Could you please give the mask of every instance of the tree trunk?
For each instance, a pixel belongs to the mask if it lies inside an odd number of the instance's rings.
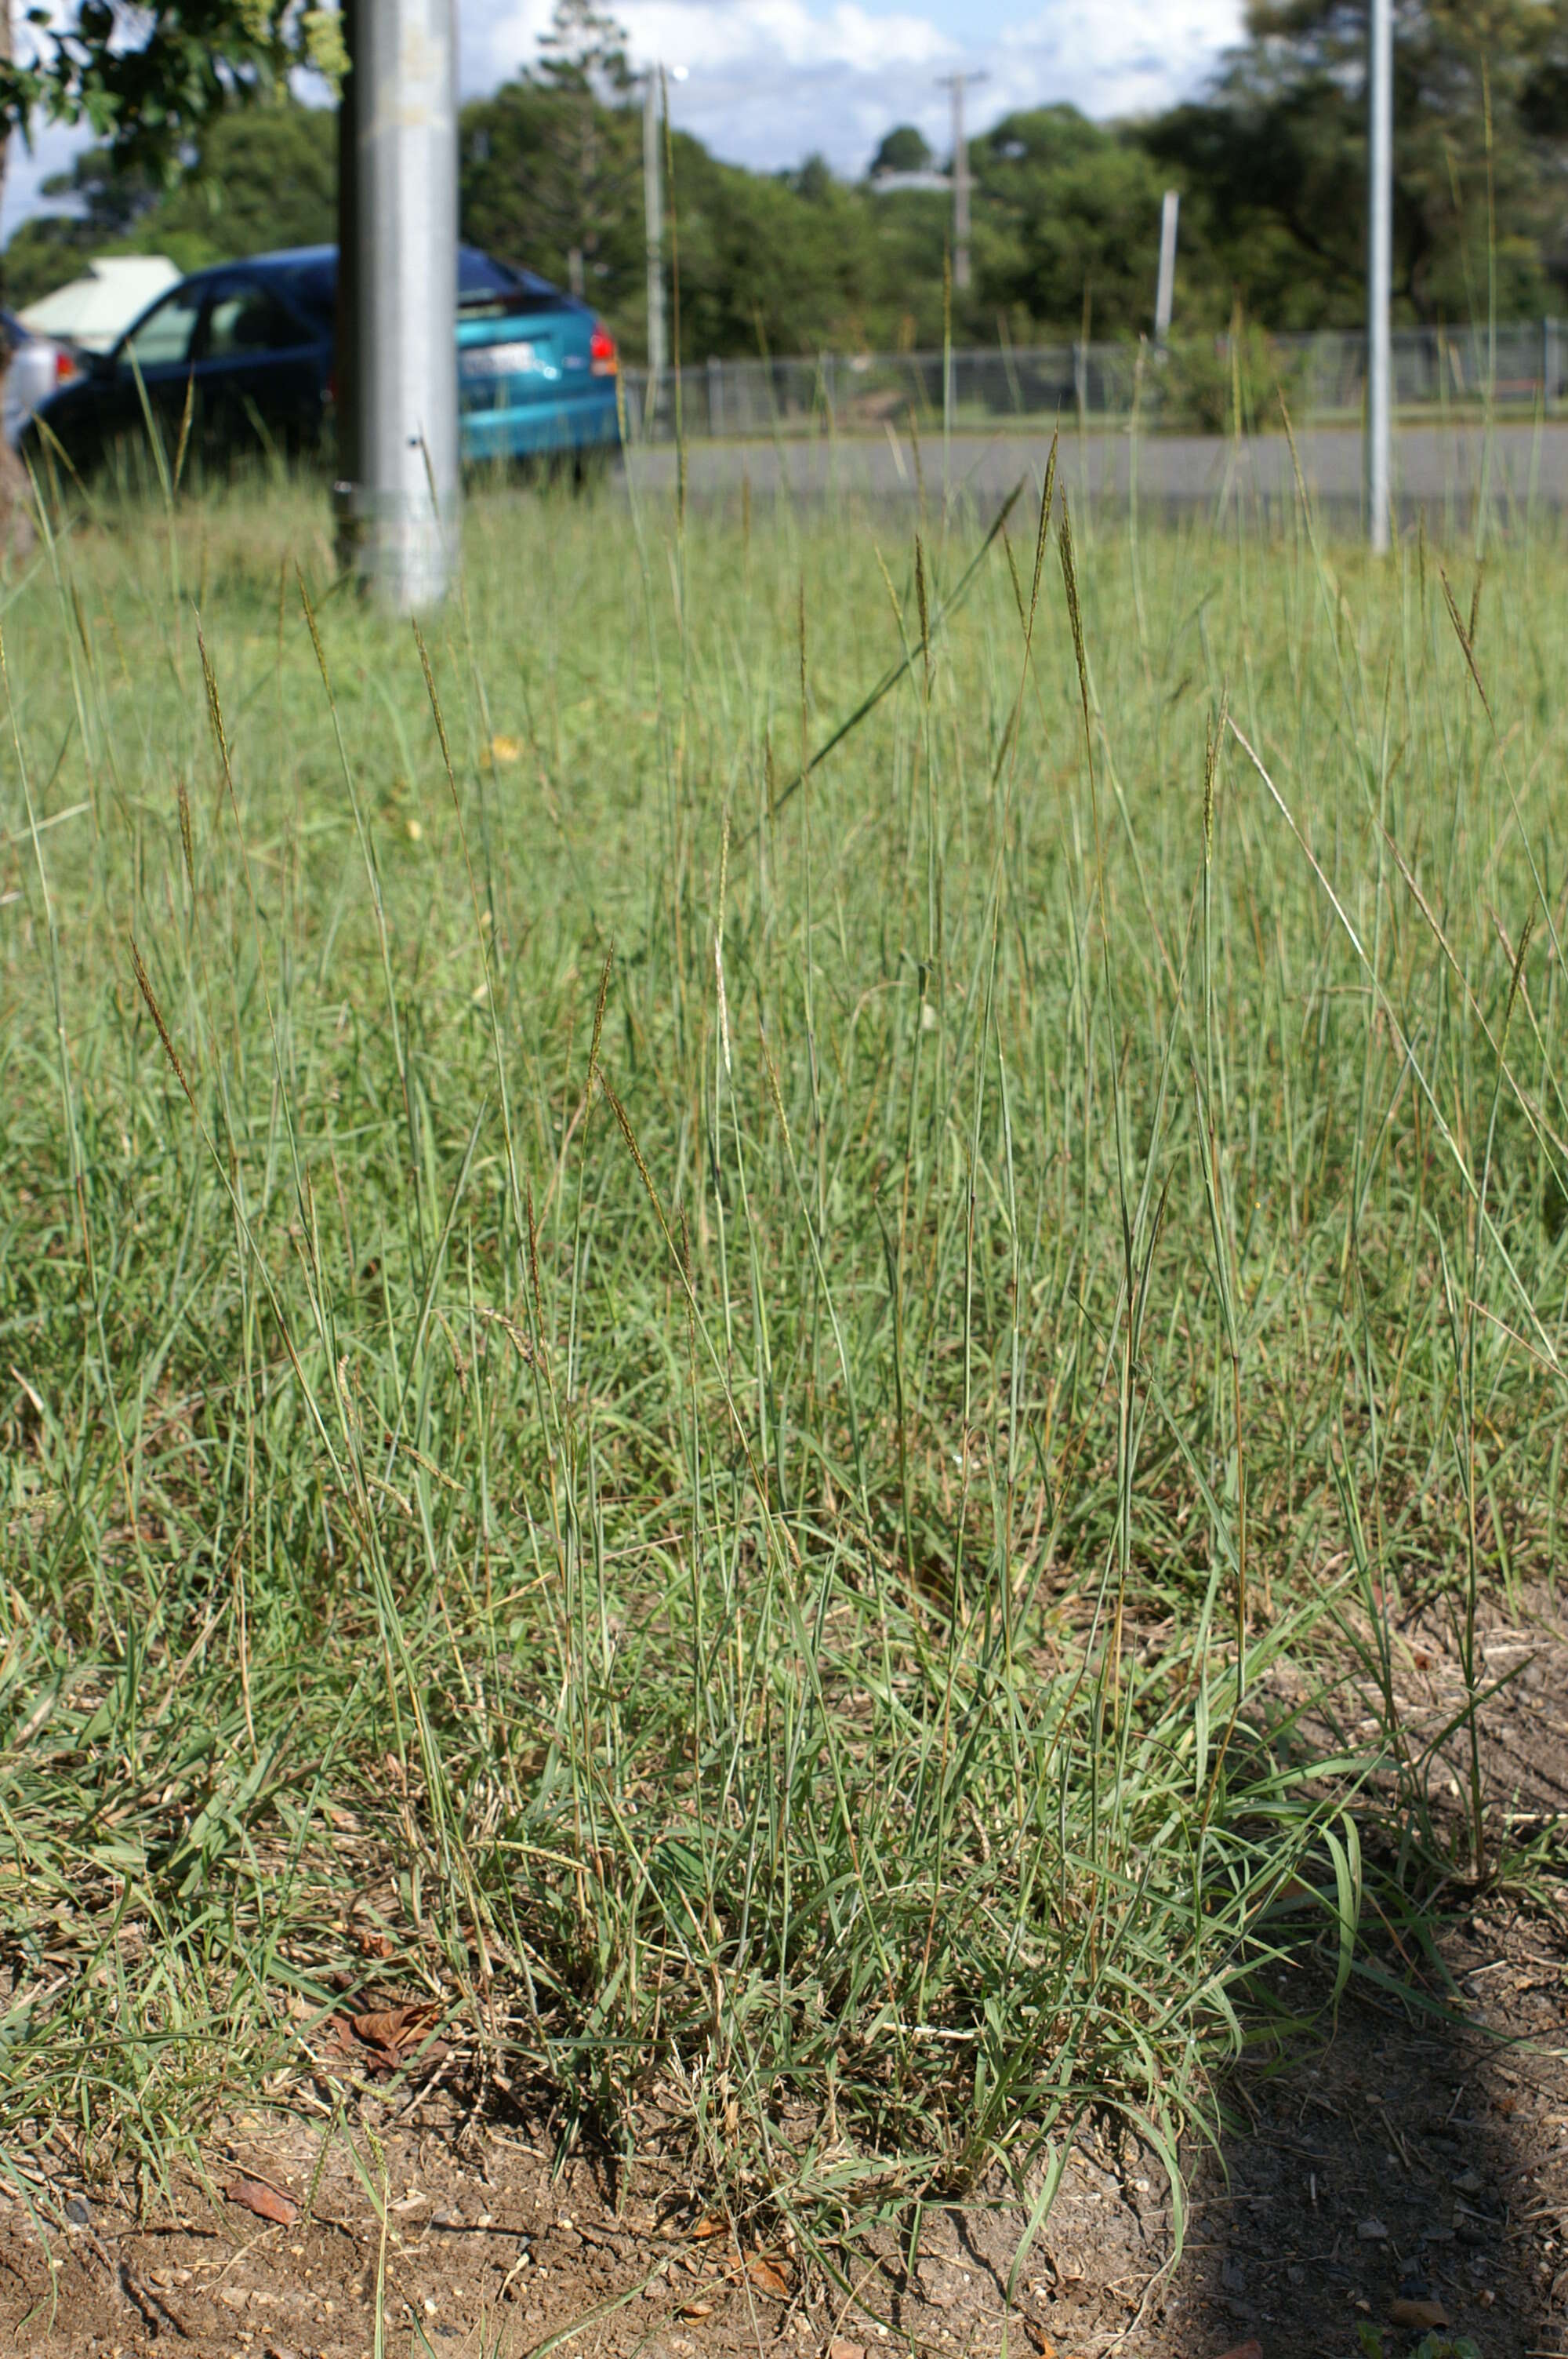
[[[5,436],[0,433],[0,549],[8,555],[23,555],[32,548],[36,536],[32,514],[32,493],[27,472]],[[14,22],[12,0],[0,0],[0,58],[8,63],[14,56]],[[9,140],[0,140],[0,202],[4,200]],[[9,365],[8,352],[0,362],[0,405],[3,405],[4,383]]]
[[[338,248],[333,365],[335,454],[333,497],[337,563],[341,572],[352,572],[357,565],[360,528],[356,498],[361,469],[358,347],[360,332],[357,175],[358,115],[354,63],[358,41],[357,17],[362,0],[341,0],[341,20],[348,62],[339,96],[337,173]]]
[[[0,0],[0,60],[8,65],[14,60],[14,17],[13,0]],[[0,203],[3,203],[8,159],[9,143],[7,139],[0,142]]]

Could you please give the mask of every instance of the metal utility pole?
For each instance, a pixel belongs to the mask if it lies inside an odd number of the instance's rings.
[[[341,225],[354,252],[343,255],[351,422],[345,446],[354,468],[340,489],[340,516],[348,512],[360,569],[385,603],[402,614],[433,605],[445,592],[457,560],[460,522],[459,429],[456,340],[458,233],[455,0],[356,0],[352,27],[350,131],[353,143],[352,217]]]
[[[656,408],[657,387],[667,363],[662,250],[662,162],[660,153],[659,106],[663,77],[660,69],[651,67],[644,79],[643,120],[643,167],[646,249],[647,335],[650,404]]]
[[[957,72],[939,78],[938,85],[950,91],[952,110],[952,162],[954,203],[953,283],[956,289],[964,290],[970,286],[970,182],[964,103],[966,86],[980,83],[989,78],[985,71]]]
[[[1154,321],[1155,342],[1162,349],[1167,342],[1173,313],[1180,192],[1168,189],[1162,198],[1160,248]]]
[[[1392,84],[1393,48],[1392,0],[1371,0],[1368,67],[1368,311],[1367,399],[1367,488],[1370,545],[1376,554],[1388,551],[1390,533],[1391,374],[1390,319],[1392,242]]]

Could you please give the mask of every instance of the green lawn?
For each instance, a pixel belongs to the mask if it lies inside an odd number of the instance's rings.
[[[1336,1735],[1336,1683],[1357,1664],[1390,1701],[1372,1855],[1385,1913],[1499,1855],[1480,1784],[1431,1818],[1422,1762],[1399,1759],[1387,1620],[1401,1596],[1446,1593],[1464,1648],[1477,1593],[1548,1577],[1559,1545],[1568,1189],[1562,984],[1568,564],[1555,545],[1444,557],[1487,712],[1426,547],[1372,572],[1358,554],[1076,522],[1081,682],[1058,529],[1036,559],[1037,487],[943,618],[990,518],[930,515],[921,554],[892,516],[765,508],[741,518],[483,495],[470,508],[466,599],[416,638],[334,591],[321,502],[287,489],[81,521],[5,594],[0,905],[0,2149],[59,2134],[89,2168],[163,2166],[237,2105],[330,2088],[318,2034],[344,1958],[385,1953],[388,1982],[434,2000],[457,2084],[547,2098],[562,2133],[687,2139],[698,2181],[816,2233],[1054,2152],[1087,2107],[1120,2106],[1168,2145],[1210,2104],[1215,2067],[1352,1964],[1359,1768]],[[798,788],[801,762],[907,653],[905,676]]]

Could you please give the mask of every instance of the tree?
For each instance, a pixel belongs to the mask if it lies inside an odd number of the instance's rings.
[[[3,256],[5,299],[14,308],[22,308],[77,275],[93,254],[136,250],[135,227],[140,219],[157,203],[161,183],[142,167],[117,164],[110,148],[99,145],[81,153],[69,170],[44,180],[41,192],[47,198],[68,201],[69,210],[35,215],[16,227]]]
[[[178,180],[137,223],[136,242],[143,249],[167,252],[188,270],[208,262],[298,245],[332,242],[337,237],[337,129],[335,110],[307,106],[282,93],[244,106],[231,106],[207,123]]]
[[[584,141],[582,122],[563,121],[560,97],[530,78],[504,85],[491,97],[465,106],[460,123],[460,207],[464,237],[503,258],[525,265],[561,283],[577,277],[599,307],[622,325],[641,316],[645,275],[638,126],[625,113],[599,104],[594,142]],[[582,179],[577,168],[586,151],[596,166],[585,220]]]
[[[914,125],[901,125],[889,131],[881,140],[871,168],[872,177],[891,173],[902,174],[928,171],[935,163],[933,152],[922,132]]]
[[[15,308],[26,305],[79,273],[91,256],[103,253],[155,252],[166,254],[185,270],[281,246],[332,241],[336,235],[336,128],[334,113],[280,96],[245,107],[231,106],[206,125],[170,187],[143,164],[117,161],[112,147],[95,147],[78,158],[70,170],[44,182],[45,196],[71,200],[70,211],[39,215],[19,225],[5,252],[6,298]]]
[[[1541,310],[1547,299],[1547,272],[1561,241],[1563,133],[1568,130],[1568,10],[1565,0],[1396,0],[1394,256],[1396,305],[1406,320],[1429,321],[1484,316],[1491,299],[1503,317]],[[1207,247],[1216,280],[1228,279],[1250,312],[1282,327],[1359,323],[1365,299],[1367,0],[1250,0],[1247,43],[1234,57],[1206,103],[1180,109],[1141,133],[1149,152],[1186,184],[1184,232]]]
[[[1157,267],[1162,184],[1150,155],[1126,135],[1097,126],[1067,104],[1011,114],[970,145],[975,190],[974,229],[975,299],[970,310],[992,324],[999,310],[1011,311],[1022,329],[1046,327],[1076,331],[1087,303],[1097,335],[1133,334],[1150,324]]]
[[[72,124],[86,122],[120,161],[147,164],[172,175],[211,118],[234,103],[284,89],[292,70],[310,65],[335,85],[345,64],[336,9],[296,6],[295,0],[152,0],[136,6],[124,0],[78,0],[73,12],[56,22],[41,5],[28,8],[29,51],[0,60],[0,128],[24,133],[34,116]]]
[[[679,218],[680,297],[684,352],[690,357],[727,353],[799,353],[836,348],[852,350],[892,342],[911,296],[923,302],[925,327],[940,334],[943,245],[939,227],[916,288],[901,283],[895,245],[886,237],[878,200],[835,179],[818,158],[794,173],[762,177],[720,163],[695,140],[678,133],[672,141],[675,187]]]
[[[639,129],[626,103],[633,84],[622,27],[592,0],[557,0],[550,26],[540,39],[540,58],[530,78],[550,103],[541,119],[541,152],[548,167],[538,195],[546,214],[553,214],[565,238],[570,291],[581,297],[589,276],[597,272],[602,242],[640,168]]]
[[[8,66],[13,59],[15,49],[15,25],[12,0],[0,0],[0,67]],[[0,130],[0,198],[3,198],[8,160],[9,140]]]

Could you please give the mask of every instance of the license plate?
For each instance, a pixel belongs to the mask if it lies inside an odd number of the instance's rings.
[[[460,356],[460,374],[466,377],[498,377],[534,373],[543,367],[541,358],[533,343],[526,341],[514,341],[500,343],[464,347]]]

